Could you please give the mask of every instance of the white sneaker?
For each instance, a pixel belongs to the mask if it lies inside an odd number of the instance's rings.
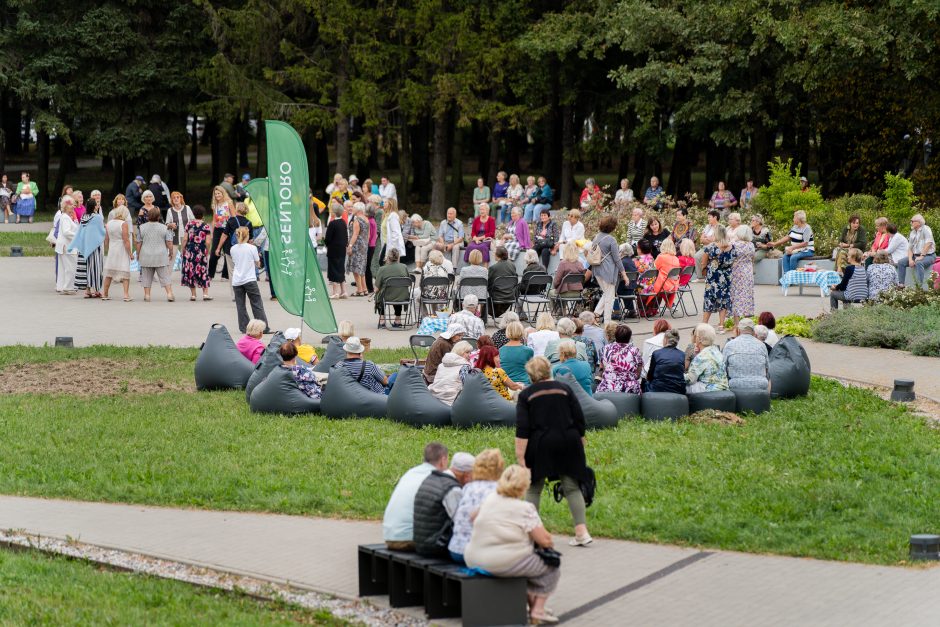
[[[576,536],[569,541],[569,546],[586,546],[592,543],[593,539],[590,534],[586,534],[581,537]]]

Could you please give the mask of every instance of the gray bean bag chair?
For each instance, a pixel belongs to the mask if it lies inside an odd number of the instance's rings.
[[[653,421],[674,420],[689,414],[689,402],[686,395],[660,392],[648,392],[641,395],[641,412],[644,419]]]
[[[736,398],[734,393],[728,390],[688,394],[689,414],[708,409],[727,412],[734,412],[736,407]]]
[[[748,412],[756,414],[763,413],[770,410],[771,406],[770,394],[767,390],[749,389],[743,389],[739,390],[732,390],[736,398],[735,413],[744,413]]]
[[[252,392],[249,404],[252,412],[263,413],[293,414],[314,413],[320,413],[320,401],[309,397],[300,390],[289,369],[277,366],[269,372],[265,379],[256,386]]]
[[[334,366],[330,371],[328,380],[321,401],[321,413],[331,418],[362,417],[386,418],[388,396],[370,391],[357,382],[342,366]]]
[[[615,404],[609,400],[598,400],[588,394],[571,374],[561,374],[554,379],[565,384],[572,388],[584,415],[586,428],[593,429],[616,427],[619,422],[620,414]]]
[[[769,358],[769,368],[771,384],[771,398],[791,398],[807,395],[810,387],[810,379],[811,373],[809,360],[805,351],[796,338],[792,336],[784,336],[771,350]]]
[[[196,360],[194,372],[197,390],[209,390],[240,389],[244,388],[254,369],[254,365],[240,353],[234,341],[224,325],[213,324]]]
[[[286,340],[281,332],[277,332],[271,338],[261,358],[255,366],[253,371],[245,387],[246,397],[246,401],[250,402],[252,392],[256,386],[262,382],[274,368],[283,362],[278,352],[280,347]]]
[[[471,371],[464,381],[464,386],[451,408],[451,420],[453,425],[459,427],[470,427],[477,425],[516,426],[516,406],[501,396],[481,372],[477,371]]]
[[[393,387],[388,397],[387,408],[387,415],[389,419],[419,427],[427,425],[440,426],[451,426],[451,407],[440,401],[430,393],[421,373],[418,369],[412,366],[402,366],[399,370]]]
[[[333,336],[327,346],[323,357],[313,368],[314,372],[324,373],[328,373],[334,365],[345,359],[346,355],[343,349],[343,343],[338,336]]]
[[[618,415],[621,418],[640,415],[640,395],[631,393],[611,392],[601,392],[594,395],[595,400],[608,400],[614,404],[617,409]]]

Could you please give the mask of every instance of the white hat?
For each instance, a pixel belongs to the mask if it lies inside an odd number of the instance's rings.
[[[286,340],[292,341],[300,338],[301,334],[301,330],[298,328],[287,328],[283,333]]]
[[[359,182],[359,181],[358,177],[354,174],[351,174],[348,179],[348,182]]]
[[[361,343],[359,338],[354,336],[350,336],[347,340],[343,346],[343,350],[347,353],[352,354],[360,354],[364,352],[364,347]]]
[[[159,183],[161,182],[161,178],[158,174],[154,174],[151,179],[149,183]]]
[[[441,333],[440,337],[444,339],[450,339],[456,335],[465,335],[467,332],[466,328],[460,323],[454,323],[449,326],[445,331]]]
[[[464,297],[463,301],[464,309],[471,307],[477,307],[479,303],[479,298],[474,294],[469,294]]]
[[[454,454],[451,463],[451,468],[458,471],[465,472],[472,472],[475,461],[475,457],[471,454],[464,452],[459,452]]]

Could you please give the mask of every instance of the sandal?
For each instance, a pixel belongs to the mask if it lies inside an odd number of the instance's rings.
[[[134,299],[130,297],[122,299],[125,302],[133,302]]]
[[[196,297],[195,296],[191,296],[189,300],[192,302],[196,301]]]
[[[205,301],[212,301],[213,299],[213,297],[209,296],[204,296],[202,300]]]
[[[111,299],[110,297],[106,296],[102,296],[99,298],[103,301],[110,301]]]

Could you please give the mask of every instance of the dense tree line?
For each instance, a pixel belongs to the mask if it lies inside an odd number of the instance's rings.
[[[47,179],[50,152],[59,156],[61,179],[79,152],[101,156],[119,187],[137,167],[164,171],[171,184],[185,187],[187,153],[194,168],[197,140],[211,146],[213,177],[264,159],[263,140],[248,154],[254,120],[285,118],[305,134],[313,188],[322,188],[334,171],[365,176],[399,170],[399,193],[430,205],[435,216],[458,199],[464,174],[478,173],[492,183],[497,170],[545,174],[565,205],[575,193],[575,170],[608,170],[630,178],[637,193],[653,173],[663,179],[671,195],[692,190],[692,172],[704,170],[706,190],[722,179],[738,189],[748,175],[763,184],[771,157],[781,155],[814,170],[826,195],[881,190],[884,172],[905,169],[914,175],[920,196],[937,203],[940,178],[935,160],[925,166],[938,121],[938,3],[922,1],[806,0],[151,0],[0,0],[0,161],[29,147],[33,128],[43,190],[56,185]]]

